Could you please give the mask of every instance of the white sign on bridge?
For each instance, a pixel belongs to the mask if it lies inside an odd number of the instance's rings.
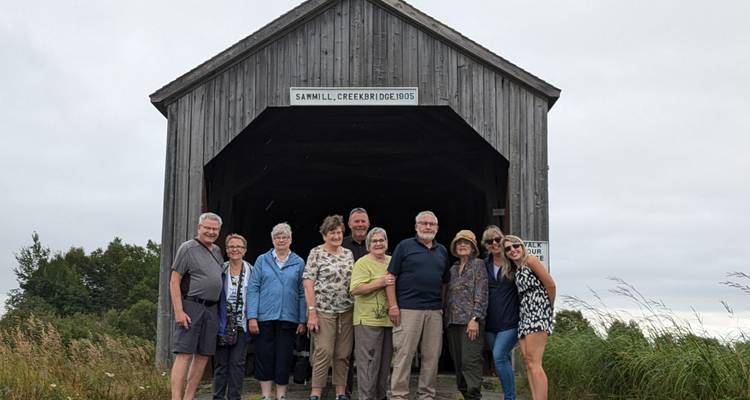
[[[549,255],[549,241],[525,241],[526,248],[529,255],[533,255],[537,258],[546,266],[548,271],[550,270]]]
[[[295,106],[418,106],[418,88],[414,87],[290,87],[290,105]]]

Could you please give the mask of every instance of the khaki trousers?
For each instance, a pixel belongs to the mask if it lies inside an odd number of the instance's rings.
[[[319,331],[312,334],[314,348],[311,363],[313,371],[311,384],[312,388],[325,388],[327,381],[328,369],[333,366],[332,382],[333,386],[346,386],[353,338],[353,310],[338,314],[318,312]]]
[[[412,361],[418,349],[420,353],[420,370],[418,383],[417,396],[418,400],[434,400],[436,393],[435,387],[439,358],[442,348],[442,338],[443,326],[441,310],[415,310],[401,309],[401,324],[397,327],[393,327],[393,337],[394,355],[393,370],[391,378],[391,400],[405,400],[409,398],[409,381]]]

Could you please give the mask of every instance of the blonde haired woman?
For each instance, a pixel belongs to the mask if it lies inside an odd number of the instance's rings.
[[[516,268],[515,278],[520,300],[520,318],[518,332],[520,346],[526,366],[529,385],[533,400],[546,400],[548,388],[547,378],[542,366],[542,359],[548,337],[552,330],[553,312],[556,290],[555,283],[543,264],[534,256],[528,254],[524,243],[518,236],[508,235],[502,239],[502,244],[505,255]]]
[[[488,303],[485,327],[486,339],[493,356],[496,374],[502,386],[504,400],[516,400],[515,379],[512,363],[512,350],[518,342],[519,304],[518,290],[515,281],[515,268],[505,256],[502,242],[504,235],[499,227],[492,225],[486,228],[482,236],[482,241],[488,253],[485,263],[488,279]]]

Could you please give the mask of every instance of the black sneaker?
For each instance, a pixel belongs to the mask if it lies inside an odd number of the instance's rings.
[[[311,396],[313,395],[309,396],[308,400],[320,400],[320,397],[318,396]]]
[[[336,396],[336,400],[349,400],[348,396],[345,394],[341,394]]]

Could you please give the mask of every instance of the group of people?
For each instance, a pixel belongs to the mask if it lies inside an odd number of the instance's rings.
[[[518,236],[506,235],[495,225],[484,229],[481,242],[489,255],[482,261],[475,234],[469,230],[458,231],[448,249],[434,239],[438,231],[438,218],[432,211],[422,211],[415,217],[415,236],[399,242],[390,256],[387,231],[379,227],[370,228],[369,216],[364,208],[354,208],[347,217],[351,235],[346,238],[343,216],[326,216],[319,229],[323,243],[311,250],[306,261],[292,251],[292,228],[286,223],[278,224],[270,231],[273,247],[250,264],[244,258],[248,242],[240,234],[227,234],[225,244],[228,261],[224,262],[217,244],[222,219],[211,212],[200,215],[196,238],[180,245],[171,272],[170,293],[176,319],[171,349],[176,355],[171,374],[172,399],[192,399],[211,355],[214,359],[214,399],[239,399],[245,370],[246,345],[251,337],[255,345],[255,377],[260,383],[263,400],[286,399],[296,336],[309,332],[313,341],[310,400],[319,400],[327,382],[330,368],[337,400],[347,400],[351,389],[351,355],[356,359],[358,399],[384,400],[389,388],[391,399],[404,400],[409,397],[409,379],[414,358],[419,353],[420,367],[417,395],[418,399],[433,399],[444,330],[456,373],[457,388],[467,400],[481,399],[482,351],[485,340],[492,354],[505,399],[516,399],[511,351],[518,342],[523,353],[532,399],[547,399],[547,379],[542,366],[542,354],[551,330],[556,286],[543,264],[528,252]],[[452,265],[448,252],[458,259]]]

